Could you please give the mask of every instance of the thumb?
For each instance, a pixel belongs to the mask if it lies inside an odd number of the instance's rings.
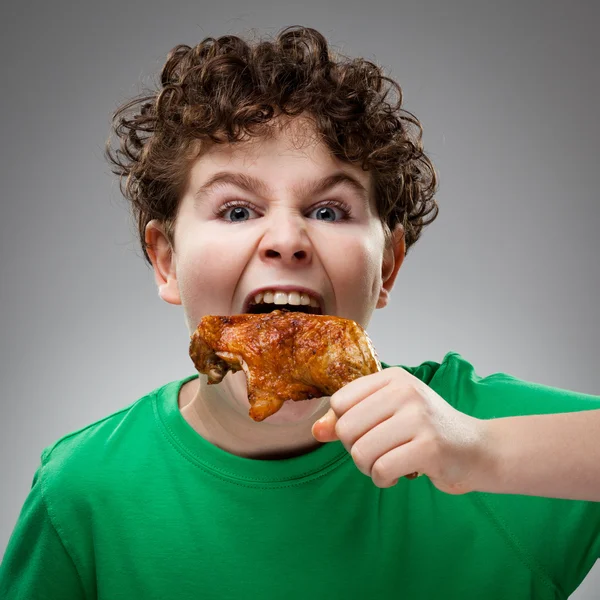
[[[335,426],[338,420],[332,408],[320,419],[313,424],[312,431],[313,436],[317,441],[326,442],[336,441],[338,438],[335,431]]]

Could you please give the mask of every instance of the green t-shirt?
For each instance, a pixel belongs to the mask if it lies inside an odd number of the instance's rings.
[[[44,450],[31,489],[11,537],[0,570],[0,597],[6,600],[122,600],[194,600],[419,599],[554,600],[569,597],[600,556],[600,503],[479,493],[456,496],[441,493],[425,476],[412,481],[401,479],[393,488],[381,489],[360,473],[340,442],[328,443],[305,455],[285,460],[265,461],[237,457],[207,442],[185,421],[178,408],[178,389],[196,375],[165,385],[118,412],[66,436]],[[416,367],[402,367],[429,385],[458,410],[480,418],[599,409],[600,397],[528,383],[502,373],[480,378],[466,360],[450,351],[440,364],[429,360]]]

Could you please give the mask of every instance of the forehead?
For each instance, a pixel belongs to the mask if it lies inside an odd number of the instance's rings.
[[[253,175],[264,180],[268,188],[275,189],[289,185],[300,190],[305,181],[325,178],[335,172],[347,173],[367,190],[368,196],[372,198],[373,184],[371,173],[363,170],[360,166],[343,161],[334,156],[320,135],[311,119],[304,117],[287,118],[279,117],[264,127],[256,137],[245,137],[241,141],[228,144],[203,143],[190,167],[190,183],[196,190],[212,177],[216,172],[224,170],[235,170]]]

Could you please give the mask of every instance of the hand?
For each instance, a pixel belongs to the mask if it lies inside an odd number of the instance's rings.
[[[339,439],[351,455],[358,469],[373,480],[374,484],[381,488],[393,487],[400,478],[414,473],[425,474],[439,490],[452,494],[463,494],[475,490],[474,483],[477,473],[486,468],[485,421],[471,417],[456,410],[432,389],[400,366],[391,368],[359,378],[349,383],[331,396],[329,412],[313,425],[312,432],[316,440],[323,442]]]

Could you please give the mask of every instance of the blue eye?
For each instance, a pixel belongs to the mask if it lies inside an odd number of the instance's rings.
[[[247,220],[249,217],[249,212],[248,208],[242,206],[238,206],[230,210],[230,220],[234,221],[234,222]]]
[[[247,201],[235,200],[227,202],[215,211],[215,216],[230,223],[244,222],[255,218],[259,216],[255,209]],[[352,212],[349,206],[342,202],[334,201],[330,201],[326,204],[313,209],[306,215],[312,218],[322,221],[331,222],[349,221],[353,220]]]
[[[347,219],[349,215],[349,211],[343,208],[338,207],[336,206],[329,205],[325,206],[322,206],[312,210],[309,214],[310,215],[314,214],[316,220],[326,221],[330,222],[334,222]]]
[[[229,222],[243,222],[253,218],[253,214],[256,215],[255,211],[249,206],[242,204],[238,201],[226,202],[216,213],[217,216],[224,219]]]

